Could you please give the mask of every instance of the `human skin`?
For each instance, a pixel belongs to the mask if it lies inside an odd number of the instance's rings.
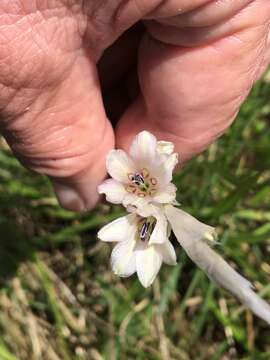
[[[61,205],[68,209],[79,211],[91,209],[98,201],[97,186],[106,176],[105,157],[109,150],[115,147],[127,148],[134,135],[144,129],[151,131],[161,139],[174,141],[183,162],[202,151],[229,127],[252,86],[270,62],[270,0],[264,0],[91,0],[1,0],[0,5],[0,120],[1,131],[17,157],[26,167],[50,177]]]

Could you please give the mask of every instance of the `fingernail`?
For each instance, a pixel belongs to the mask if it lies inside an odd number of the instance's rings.
[[[56,196],[60,205],[64,208],[68,210],[79,212],[84,211],[86,210],[83,199],[81,197],[79,193],[73,188],[72,187],[57,183],[53,182],[53,185]]]

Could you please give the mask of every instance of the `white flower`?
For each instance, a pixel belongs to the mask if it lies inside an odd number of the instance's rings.
[[[99,238],[104,241],[118,242],[112,253],[111,261],[114,272],[120,276],[129,276],[136,272],[142,284],[146,287],[151,285],[160,269],[162,262],[172,265],[176,263],[175,252],[168,238],[172,229],[178,241],[188,255],[207,275],[211,279],[231,292],[256,314],[270,324],[270,306],[253,291],[251,283],[240,275],[217,254],[209,245],[215,244],[215,231],[213,227],[204,224],[185,212],[175,207],[176,187],[171,183],[173,170],[177,162],[177,154],[173,153],[174,147],[171,142],[157,141],[155,137],[145,131],[137,135],[131,146],[129,157],[123,150],[114,150],[109,153],[107,160],[107,169],[112,178],[99,185],[99,193],[104,193],[108,201],[118,204],[122,203],[131,214],[114,221],[101,229],[98,234]]]
[[[105,194],[107,201],[116,204],[122,204],[127,207],[135,202],[142,204],[150,203],[175,203],[176,189],[175,185],[171,183],[173,170],[178,161],[177,153],[173,153],[174,145],[169,142],[158,142],[156,138],[147,131],[143,131],[136,136],[130,147],[129,155],[122,150],[113,150],[108,154],[106,162],[107,171],[112,178],[103,182],[98,188],[99,194]]]
[[[163,262],[169,265],[176,265],[176,255],[173,247],[168,238],[167,220],[161,212],[157,211],[154,216],[142,217],[136,214],[131,214],[115,220],[102,228],[98,233],[98,238],[103,241],[110,242],[118,242],[112,251],[111,260],[112,268],[115,274],[124,277],[128,277],[136,272],[141,283],[145,288],[152,284],[158,273]]]

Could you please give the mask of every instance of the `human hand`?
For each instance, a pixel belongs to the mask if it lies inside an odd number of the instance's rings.
[[[15,154],[24,165],[51,178],[58,198],[63,207],[74,210],[90,209],[98,199],[96,188],[105,176],[105,156],[115,145],[126,148],[136,133],[143,129],[149,130],[160,138],[173,141],[183,161],[202,151],[227,129],[233,120],[254,82],[262,74],[270,59],[269,29],[270,21],[270,4],[268,0],[211,1],[207,0],[173,0],[169,1],[151,0],[97,0],[93,1],[73,0],[26,1],[5,0],[0,3],[0,95],[1,131]],[[110,119],[117,120],[116,131],[111,126]],[[134,25],[143,20],[146,28]],[[99,70],[100,82],[98,77],[97,64]]]

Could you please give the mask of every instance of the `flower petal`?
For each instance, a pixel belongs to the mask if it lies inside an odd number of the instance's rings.
[[[108,179],[98,186],[98,193],[101,194],[105,194],[106,198],[107,201],[112,203],[115,204],[121,204],[127,192],[123,184],[113,179]]]
[[[174,202],[175,201],[177,188],[176,187],[173,183],[169,183],[165,188],[161,189],[152,197],[152,201],[159,202],[157,203],[169,204]]]
[[[129,239],[136,230],[137,226],[136,221],[136,215],[134,214],[129,214],[129,215],[122,217],[119,218],[106,225],[100,229],[97,235],[100,240],[107,242],[120,242]]]
[[[214,228],[199,221],[195,218],[189,214],[180,209],[178,209],[168,204],[165,208],[165,212],[169,222],[171,225],[172,229],[181,245],[184,243],[188,246],[190,241],[199,240],[209,240],[207,239],[212,238],[215,232]]]
[[[172,181],[172,175],[174,167],[175,159],[174,155],[165,155],[159,154],[157,153],[150,166],[149,165],[149,170],[152,177],[154,177],[157,181],[157,185],[160,190]]]
[[[154,245],[150,245],[152,246],[148,246],[143,249],[136,250],[136,268],[139,280],[144,287],[148,287],[152,284],[156,277],[160,269],[162,262],[162,257],[160,253],[156,249]]]
[[[152,217],[153,215],[156,219],[156,224],[154,229],[149,240],[149,245],[156,244],[161,244],[167,241],[167,228],[168,222],[164,214],[159,210],[154,212],[153,211]]]
[[[106,167],[109,174],[112,178],[119,181],[119,182],[128,183],[129,179],[128,174],[132,174],[136,171],[135,166],[132,160],[123,150],[111,150],[107,156],[106,163]]]
[[[174,154],[169,155],[166,161],[165,162],[165,166],[173,172],[174,168],[175,168],[179,161],[179,158],[177,153],[172,153]]]
[[[122,277],[127,277],[132,275],[136,270],[136,256],[134,250],[134,249],[136,245],[135,237],[134,236],[128,240],[120,242],[114,247],[111,256],[111,265],[114,273],[119,276]]]
[[[134,160],[142,164],[150,164],[155,157],[156,155],[156,151],[157,141],[154,135],[146,131],[142,131],[136,136],[131,145],[129,153]]]
[[[157,150],[160,154],[164,154],[171,155],[173,153],[174,149],[174,144],[172,142],[166,141],[158,141],[157,144]]]
[[[177,263],[176,258],[176,254],[173,246],[169,240],[167,238],[167,241],[162,244],[155,246],[157,247],[159,252],[161,253],[163,261],[164,262],[169,265],[176,265]]]
[[[135,212],[140,215],[144,217],[146,215],[143,215],[144,211],[142,210],[147,210],[149,205],[149,197],[141,198],[134,194],[127,194],[124,198],[122,203],[125,208],[130,212]],[[149,213],[151,212],[150,210]]]

